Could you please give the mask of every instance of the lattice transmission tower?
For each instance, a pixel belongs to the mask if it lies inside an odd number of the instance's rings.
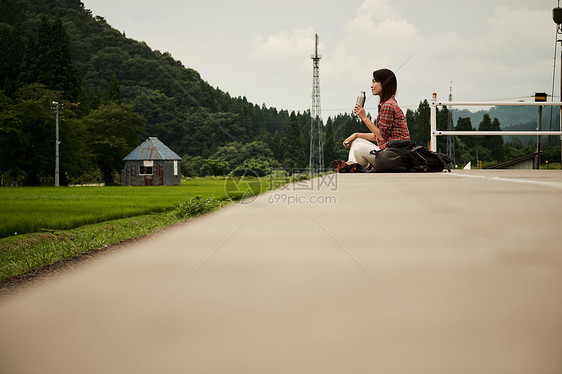
[[[312,101],[311,116],[310,139],[310,153],[309,166],[312,173],[319,172],[324,169],[323,155],[322,126],[320,96],[319,64],[321,57],[318,53],[318,35],[315,33],[315,54],[311,56],[313,63],[313,80]]]
[[[454,138],[452,135],[448,135],[447,138],[447,146],[446,153],[449,158],[453,161],[453,166],[455,163],[455,153]],[[448,115],[447,130],[452,132],[453,128],[452,109],[450,108],[449,107]],[[452,102],[453,98],[452,93],[452,82],[451,80],[450,87],[449,102]]]

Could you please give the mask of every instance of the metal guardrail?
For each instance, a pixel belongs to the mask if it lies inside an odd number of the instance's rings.
[[[445,131],[437,130],[437,107],[442,106],[446,106],[449,108],[455,106],[480,106],[484,107],[489,106],[535,106],[539,107],[548,106],[559,106],[562,113],[562,102],[474,102],[452,101],[440,101],[433,98],[430,102],[430,128],[431,133],[430,150],[436,151],[437,140],[437,136],[456,135],[480,136],[499,135],[530,135],[539,136],[558,135],[562,138],[562,115],[561,118],[560,131]]]

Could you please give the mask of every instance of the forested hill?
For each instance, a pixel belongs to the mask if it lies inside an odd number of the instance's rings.
[[[218,145],[233,140],[244,142],[268,132],[272,135],[277,129],[283,134],[287,129],[288,113],[279,113],[275,108],[267,108],[250,103],[244,98],[232,98],[226,93],[212,87],[200,77],[196,71],[185,67],[166,52],[153,51],[146,43],[133,40],[113,28],[100,16],[95,16],[78,0],[2,0],[0,7],[0,27],[4,29],[16,25],[20,26],[25,39],[37,34],[43,17],[53,21],[59,15],[68,36],[73,62],[81,74],[85,93],[94,93],[107,89],[113,76],[118,80],[124,101],[133,104],[135,111],[147,120],[146,133],[160,138],[180,153],[197,154],[205,143],[210,147],[214,142]],[[203,121],[215,121],[212,131],[206,131]],[[185,128],[186,123],[199,123],[199,128]]]
[[[61,177],[64,182],[88,182],[99,172],[106,183],[117,181],[123,157],[148,136],[155,136],[184,158],[184,173],[188,175],[225,174],[247,161],[253,167],[268,171],[270,167],[307,168],[309,137],[310,112],[294,113],[248,102],[245,97],[233,97],[204,81],[197,71],[184,66],[190,61],[177,61],[169,53],[152,50],[146,43],[133,40],[113,28],[100,16],[95,16],[78,0],[1,0],[0,8],[0,159],[2,179],[30,184],[50,184],[53,180],[51,167],[54,162],[54,112],[50,107],[53,99],[63,103],[61,121]],[[337,121],[340,131],[350,116],[340,116]]]
[[[25,39],[37,34],[43,17],[53,20],[56,16],[60,17],[68,35],[73,62],[82,75],[84,92],[92,94],[107,89],[114,74],[119,82],[123,100],[134,105],[134,110],[147,120],[146,135],[157,136],[181,154],[199,155],[205,144],[210,147],[234,140],[244,142],[264,135],[266,130],[272,135],[276,129],[282,133],[286,131],[288,114],[249,103],[245,98],[234,98],[206,83],[195,70],[186,68],[166,52],[153,51],[148,45],[128,38],[120,32],[114,29],[100,16],[95,16],[78,0],[2,0],[0,12],[0,27],[17,25],[21,28]],[[215,122],[211,129],[205,126],[208,121]],[[194,128],[186,128],[187,124],[196,124]]]

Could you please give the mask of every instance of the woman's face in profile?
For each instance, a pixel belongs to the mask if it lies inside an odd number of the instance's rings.
[[[371,90],[373,95],[378,95],[379,97],[382,92],[382,86],[381,82],[378,82],[374,80],[376,79],[372,79]]]

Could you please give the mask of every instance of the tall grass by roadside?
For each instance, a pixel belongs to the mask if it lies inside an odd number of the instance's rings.
[[[173,209],[167,212],[138,216],[83,226],[75,229],[45,233],[34,233],[0,239],[0,281],[12,277],[25,273],[33,269],[68,258],[74,257],[83,252],[100,248],[129,239],[136,238],[153,233],[166,227],[215,210],[230,202],[230,200],[219,200],[213,197],[204,198],[195,197],[175,205]]]

